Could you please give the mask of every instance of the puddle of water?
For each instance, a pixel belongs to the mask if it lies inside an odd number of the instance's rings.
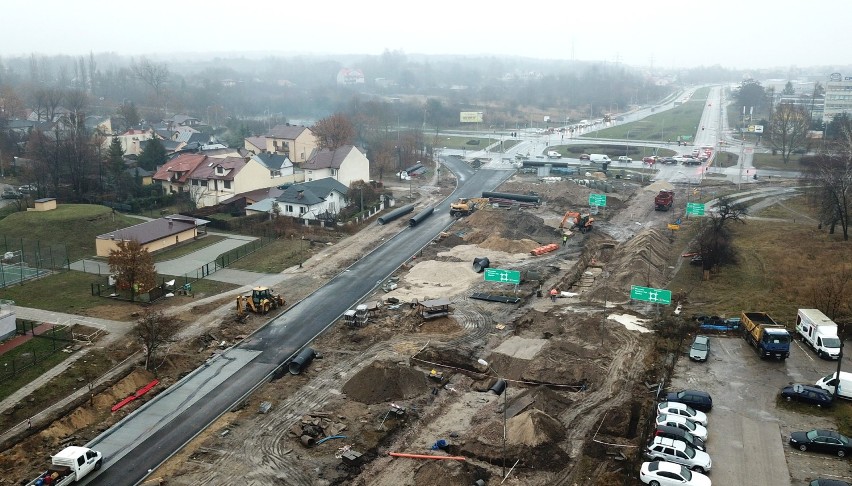
[[[644,333],[653,332],[653,331],[642,325],[649,320],[626,314],[611,314],[607,318],[615,321],[625,326],[629,330],[638,331]]]

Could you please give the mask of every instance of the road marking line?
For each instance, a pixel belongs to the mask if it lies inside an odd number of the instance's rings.
[[[816,362],[815,361],[810,355],[799,342],[799,341],[794,340],[794,342],[802,351],[812,362]]]

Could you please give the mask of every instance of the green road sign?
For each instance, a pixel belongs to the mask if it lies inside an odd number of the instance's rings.
[[[667,305],[671,304],[671,291],[667,290],[637,286],[631,286],[630,298],[636,300],[647,301],[647,302],[663,304]]]
[[[705,213],[705,205],[702,203],[687,203],[686,214],[690,214],[699,216],[703,216]]]
[[[484,273],[484,280],[494,282],[516,284],[520,284],[521,278],[519,271],[515,271],[499,269],[487,268]]]
[[[606,194],[589,194],[589,206],[606,206]]]

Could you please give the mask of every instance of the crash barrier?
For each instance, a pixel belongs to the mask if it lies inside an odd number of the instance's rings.
[[[413,211],[415,206],[414,204],[408,204],[410,205],[403,206],[388,213],[378,218],[378,223],[382,225],[397,219],[404,215]]]
[[[415,226],[433,214],[434,210],[434,207],[430,206],[411,218],[409,221],[410,228]]]
[[[290,374],[297,375],[309,365],[316,355],[315,351],[311,348],[305,348],[289,363],[288,368]]]
[[[490,267],[490,260],[486,257],[476,257],[473,261],[473,268],[476,273],[482,273],[485,269]]]
[[[544,246],[533,249],[530,253],[535,256],[541,255],[547,253],[557,250],[559,246],[555,244],[549,244]]]

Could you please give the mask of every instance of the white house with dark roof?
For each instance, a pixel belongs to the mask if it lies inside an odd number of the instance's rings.
[[[363,180],[368,182],[370,172],[369,161],[364,153],[356,147],[351,145],[347,145],[334,150],[323,149],[314,153],[309,160],[302,165],[305,175],[306,182],[328,178],[336,179],[348,188],[353,181]]]
[[[279,209],[279,216],[288,216],[312,220],[319,219],[326,219],[337,214],[346,204],[347,187],[332,178],[326,178],[318,180],[290,185],[276,198],[267,198],[246,207],[246,214],[272,213],[276,202]]]

